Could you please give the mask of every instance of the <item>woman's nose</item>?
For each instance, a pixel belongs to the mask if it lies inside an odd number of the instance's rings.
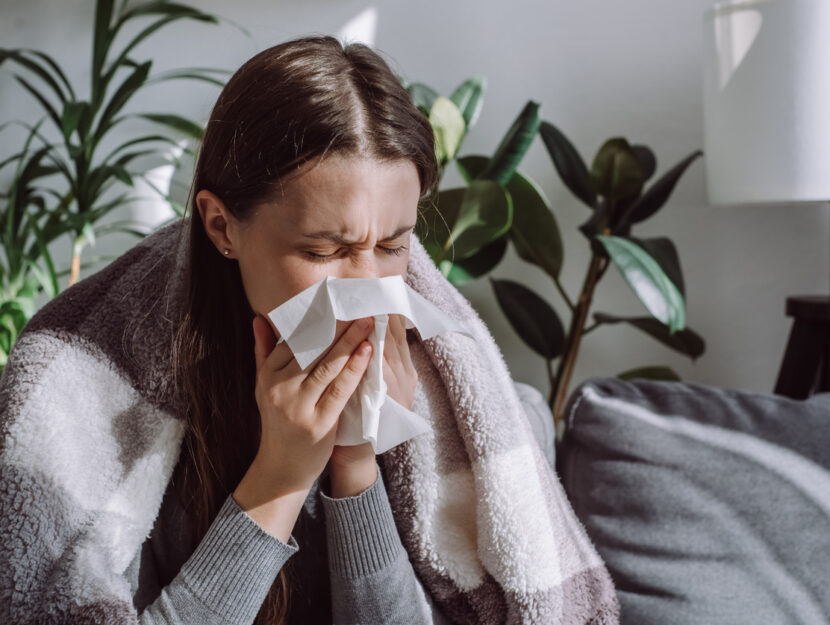
[[[339,264],[337,275],[336,277],[343,278],[377,278],[381,277],[381,269],[376,258],[372,250],[355,252],[352,256],[346,258],[346,262]]]

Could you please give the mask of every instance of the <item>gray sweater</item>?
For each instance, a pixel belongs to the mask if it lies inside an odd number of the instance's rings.
[[[280,569],[287,565],[291,588],[289,623],[404,623],[413,625],[448,622],[437,613],[416,577],[396,529],[380,468],[376,482],[358,496],[335,499],[324,494],[326,477],[324,473],[311,490],[288,544],[265,532],[229,495],[202,541],[193,550],[189,536],[187,517],[175,486],[181,475],[182,462],[178,463],[152,532],[126,571],[141,624],[209,623],[251,624]]]

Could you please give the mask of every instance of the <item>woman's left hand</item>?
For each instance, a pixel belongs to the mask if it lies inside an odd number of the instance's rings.
[[[387,386],[387,395],[405,408],[411,409],[418,377],[411,359],[406,333],[405,319],[402,315],[390,314],[384,343],[383,366],[383,378]],[[353,446],[335,446],[330,460],[330,470],[332,497],[336,498],[356,495],[372,485],[377,478],[377,469],[374,451],[369,442]]]

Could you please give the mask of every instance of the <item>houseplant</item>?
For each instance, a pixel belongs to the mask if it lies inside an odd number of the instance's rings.
[[[589,169],[567,137],[552,123],[538,119],[538,104],[529,101],[503,138],[492,156],[474,155],[458,157],[458,148],[480,112],[485,80],[472,78],[457,88],[450,98],[444,98],[420,82],[407,86],[414,103],[428,116],[435,132],[437,156],[442,176],[447,164],[453,160],[468,186],[437,191],[426,201],[416,232],[436,265],[451,282],[460,285],[486,275],[502,261],[509,240],[520,258],[546,271],[573,316],[566,327],[553,307],[533,290],[513,280],[489,278],[499,306],[523,341],[545,360],[551,387],[547,398],[558,427],[582,337],[601,326],[626,322],[669,347],[695,359],[705,351],[705,341],[685,324],[685,291],[678,253],[668,237],[640,238],[631,235],[632,227],[651,217],[665,204],[684,171],[702,152],[697,150],[679,162],[646,189],[645,185],[656,172],[657,160],[648,146],[632,145],[623,137],[609,138],[598,151]],[[588,241],[592,255],[580,294],[575,300],[568,296],[559,279],[564,257],[562,238],[553,210],[540,187],[516,169],[537,132],[542,139],[558,173],[569,190],[592,211],[589,218],[578,228]],[[609,265],[615,264],[651,316],[627,317],[595,312],[593,324],[586,326],[594,291]],[[623,378],[680,379],[671,368],[657,366],[633,369],[619,374]]]
[[[188,79],[224,86],[220,77],[231,72],[208,68],[185,68],[150,76],[152,61],[133,58],[136,46],[164,27],[183,19],[217,25],[219,18],[180,3],[158,0],[129,5],[123,0],[116,9],[114,0],[99,0],[95,3],[90,92],[82,97],[58,62],[44,52],[28,49],[0,49],[0,65],[23,71],[14,74],[16,82],[33,98],[44,115],[35,123],[7,122],[0,127],[4,131],[14,123],[28,129],[23,148],[0,162],[0,171],[6,166],[14,170],[10,186],[0,194],[0,220],[5,260],[0,266],[0,364],[2,368],[17,335],[33,313],[38,292],[53,298],[59,291],[58,277],[69,272],[69,286],[79,279],[83,249],[99,235],[119,231],[141,236],[147,234],[128,223],[98,224],[99,220],[131,199],[128,190],[143,172],[132,167],[139,159],[163,156],[163,148],[178,145],[177,137],[162,133],[145,133],[128,137],[120,133],[118,145],[101,156],[102,144],[125,120],[139,118],[173,131],[175,135],[200,139],[203,131],[199,123],[168,112],[123,113],[123,109],[140,89],[166,81]],[[63,236],[71,236],[72,256],[69,271],[57,271],[49,252],[49,244]],[[140,31],[122,41],[125,26],[141,23]]]

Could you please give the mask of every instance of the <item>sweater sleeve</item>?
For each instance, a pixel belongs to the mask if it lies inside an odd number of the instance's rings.
[[[402,623],[417,625],[447,622],[437,613],[416,576],[398,534],[380,471],[372,486],[356,496],[341,498],[333,498],[320,491],[325,516],[331,585],[333,621],[336,625]]]
[[[202,625],[221,624],[247,625],[253,622],[272,584],[283,565],[299,548],[292,534],[287,544],[266,532],[228,495],[217,516],[194,552],[171,582],[163,588],[159,597],[139,615],[141,625],[166,625],[198,623]]]

